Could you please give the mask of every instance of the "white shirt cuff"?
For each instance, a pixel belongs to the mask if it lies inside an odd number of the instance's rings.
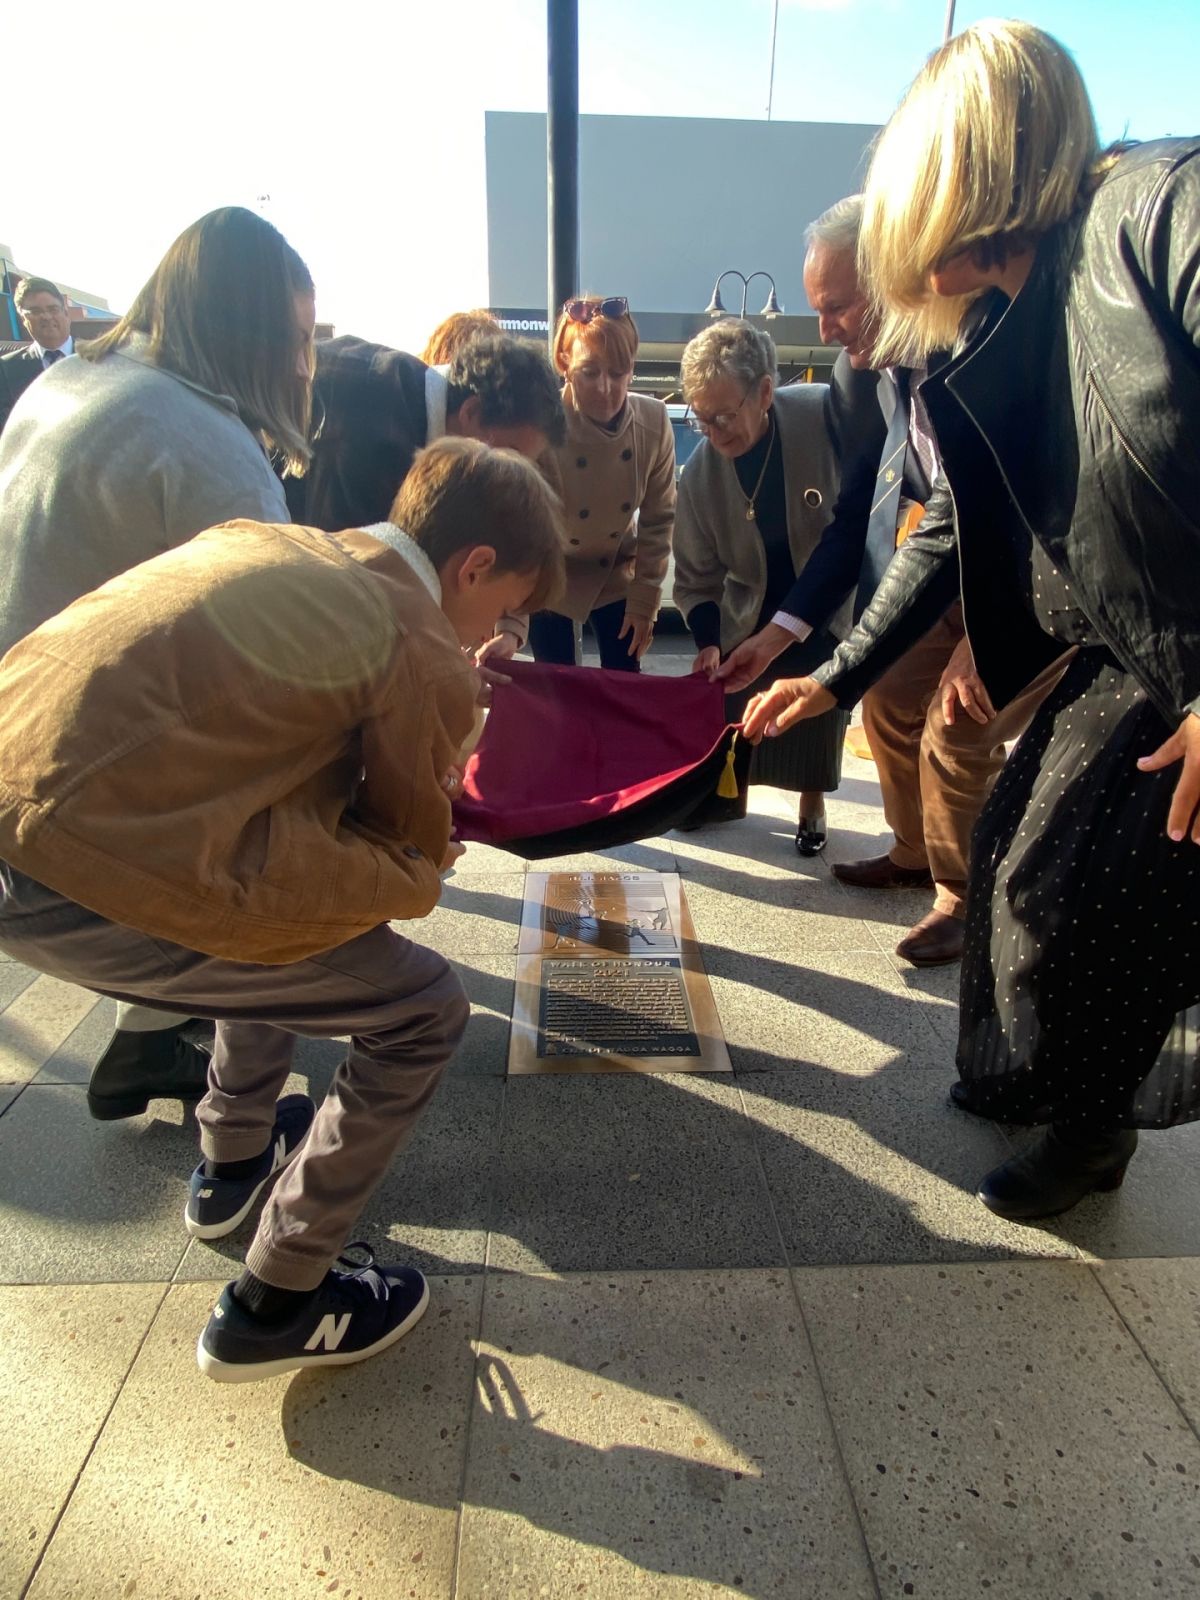
[[[803,642],[810,636],[813,631],[811,625],[799,618],[782,611],[777,611],[771,619],[773,623],[783,628],[794,635],[798,641]]]

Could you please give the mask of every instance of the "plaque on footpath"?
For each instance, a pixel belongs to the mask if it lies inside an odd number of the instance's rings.
[[[638,872],[527,873],[508,1065],[509,1074],[621,1071],[651,1073],[732,1071],[678,875]]]

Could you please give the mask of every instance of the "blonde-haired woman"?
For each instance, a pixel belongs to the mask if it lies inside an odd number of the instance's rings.
[[[567,425],[566,443],[553,449],[551,475],[562,496],[567,577],[565,589],[554,611],[542,611],[530,618],[529,641],[536,660],[564,664],[574,663],[574,624],[590,622],[604,668],[636,672],[652,638],[671,547],[675,510],[675,461],[673,435],[665,405],[654,398],[629,392],[638,348],[638,332],[624,297],[584,297],[566,302],[556,326],[551,357],[564,382],[563,403]]]
[[[946,475],[855,632],[814,677],[777,684],[751,708],[751,731],[770,733],[836,703],[850,705],[960,591],[976,669],[944,685],[946,713],[986,719],[1056,657],[1078,649],[1005,768],[975,833],[962,980],[957,1104],[995,1119],[1051,1125],[1037,1143],[984,1178],[979,1198],[1000,1215],[1021,1221],[1065,1211],[1090,1191],[1118,1187],[1142,1127],[1163,1127],[1200,1117],[1200,1064],[1180,1015],[1200,1001],[1200,463],[1194,439],[1200,392],[1200,139],[1175,139],[1101,152],[1085,87],[1067,51],[1027,23],[986,22],[968,29],[931,57],[881,138],[868,179],[861,250],[882,318],[883,359],[905,361],[952,343],[955,357],[920,390],[936,430]]]

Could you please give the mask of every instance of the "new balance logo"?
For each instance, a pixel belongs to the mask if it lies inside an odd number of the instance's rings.
[[[312,1334],[306,1342],[304,1348],[311,1351],[322,1350],[329,1352],[335,1351],[340,1344],[351,1322],[352,1313],[348,1312],[340,1316],[330,1313],[323,1316]]]

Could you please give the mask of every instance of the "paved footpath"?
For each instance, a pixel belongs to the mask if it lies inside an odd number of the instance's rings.
[[[201,1378],[192,1351],[219,1282],[232,1274],[247,1232],[211,1247],[187,1240],[180,1222],[196,1145],[190,1117],[165,1101],[125,1124],[91,1123],[82,1085],[112,1022],[112,1004],[7,962],[0,970],[0,1600],[237,1600],[689,1596],[1088,1600],[1200,1595],[1200,1131],[1146,1136],[1124,1187],[1041,1229],[1003,1225],[971,1198],[973,1182],[1023,1138],[950,1109],[956,969],[917,973],[891,954],[926,897],[850,892],[792,850],[787,797],[760,790],[747,822],[555,865],[621,864],[681,872],[735,1067],[734,1076],[504,1077],[523,862],[476,846],[417,935],[454,958],[477,1010],[465,1045],[416,1138],[373,1199],[360,1231],[380,1253],[418,1263],[433,1279],[430,1314],[394,1351],[361,1366],[233,1389]],[[875,852],[885,841],[873,767],[851,759],[831,812],[831,860]],[[293,1087],[321,1091],[338,1059],[337,1045],[301,1044]]]

